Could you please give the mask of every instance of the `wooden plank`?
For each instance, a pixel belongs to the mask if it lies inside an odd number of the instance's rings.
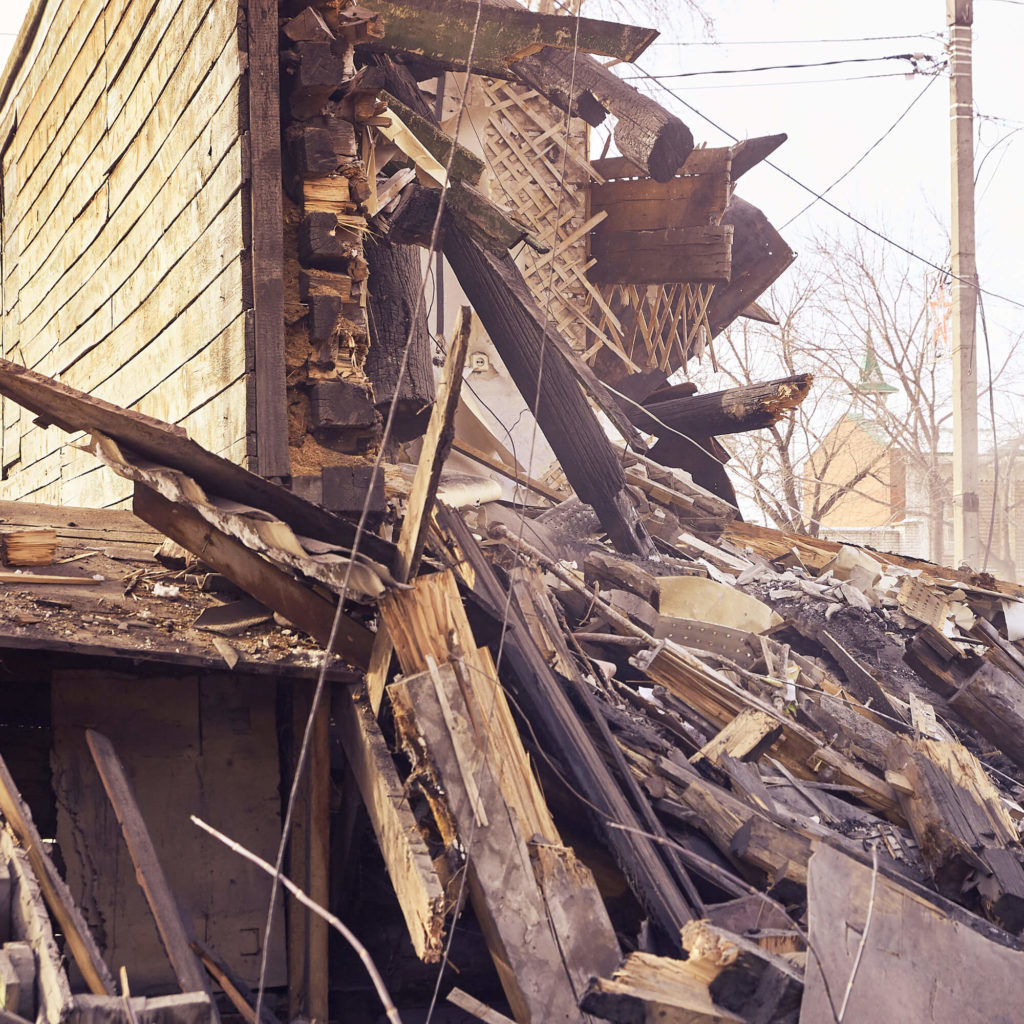
[[[472,709],[474,726],[481,734],[489,736],[488,747],[494,753],[505,801],[514,812],[525,835],[539,835],[551,842],[558,842],[559,836],[542,792],[535,778],[493,663],[486,649],[478,649],[452,572],[447,571],[417,578],[409,590],[395,590],[379,603],[381,616],[393,639],[402,671],[407,675],[427,670],[430,663],[442,664],[453,658],[461,658],[465,665],[464,685],[465,699]]]
[[[90,728],[86,733],[87,742],[103,784],[117,817],[136,871],[136,876],[145,894],[170,962],[183,992],[203,991],[212,996],[208,978],[190,945],[190,928],[183,918],[162,868],[122,764],[109,740]],[[214,1024],[219,1021],[219,1016],[211,1000],[211,1013]]]
[[[284,346],[283,217],[280,111],[278,56],[278,0],[248,0],[248,70],[251,159],[252,273],[255,320],[255,406],[258,473],[269,478],[290,476]]]
[[[568,976],[532,871],[525,840],[505,804],[496,774],[469,725],[471,712],[462,698],[459,682],[452,665],[445,664],[435,673],[428,672],[401,679],[389,687],[399,730],[406,743],[424,742],[427,759],[444,788],[446,805],[453,816],[458,834],[469,848],[470,895],[516,1021],[578,1020],[577,995]],[[468,769],[474,779],[487,815],[481,817],[464,785],[462,771]],[[454,709],[457,725],[449,729],[435,687],[435,675],[439,675],[445,696]]]
[[[557,504],[566,499],[567,494],[557,491],[514,467],[508,465],[464,440],[454,439],[452,443],[452,449],[480,464],[489,468],[510,480],[539,494]]]
[[[431,963],[440,961],[445,915],[445,895],[424,839],[408,802],[386,742],[364,692],[340,687],[335,690],[331,706],[347,761],[356,780],[408,930],[415,954],[422,960]]]
[[[75,962],[92,992],[102,995],[111,995],[115,992],[112,978],[66,885],[57,873],[27,808],[23,802],[4,760],[0,756],[0,810],[24,849],[50,911],[61,927]]]
[[[534,13],[518,6],[502,8],[500,14],[486,4],[477,26],[478,6],[475,0],[382,0],[372,8],[382,15],[387,26],[383,41],[370,40],[367,49],[397,51],[442,65],[446,69],[465,70],[470,39],[474,39],[473,68],[475,73],[508,78],[508,63],[548,46],[571,49],[577,44],[580,50],[626,61],[634,61],[659,34],[656,30],[612,23],[590,18]]]
[[[667,284],[685,282],[728,283],[731,273],[732,225],[709,227],[666,228],[655,230],[630,230],[602,233],[599,227],[592,238],[591,254],[599,261],[588,273],[591,282],[603,284]]]
[[[170,537],[266,606],[275,610],[323,645],[329,642],[335,617],[335,605],[271,564],[238,541],[211,526],[194,510],[167,500],[143,484],[135,484],[133,512],[142,519]],[[374,634],[343,614],[339,621],[336,649],[340,657],[359,669],[367,666]]]
[[[959,901],[974,903],[992,920],[1014,934],[1024,930],[1024,867],[1018,859],[1020,837],[1001,801],[1001,797],[975,757],[959,743],[921,739],[914,741],[898,739],[891,749],[888,767],[905,778],[907,785],[896,790],[913,833],[940,892]]]
[[[271,512],[287,522],[300,533],[329,543],[352,543],[355,530],[354,524],[300,498],[289,491],[207,451],[165,423],[97,400],[6,360],[0,360],[0,392],[30,409],[45,421],[61,426],[69,432],[85,430],[103,433],[154,462],[186,472],[209,492]],[[368,556],[391,563],[394,545],[368,534],[363,538],[362,549]]]
[[[400,582],[407,582],[417,571],[423,549],[443,464],[449,453],[454,435],[454,416],[458,406],[471,332],[472,316],[470,309],[464,306],[461,311],[461,321],[451,343],[446,362],[446,372],[440,384],[426,433],[424,437],[415,475],[408,499],[392,572]]]
[[[447,359],[445,375],[441,381],[423,442],[412,486],[407,500],[404,518],[391,573],[401,583],[407,582],[416,572],[422,553],[443,465],[449,453],[454,435],[454,419],[459,401],[471,330],[471,310],[462,306],[460,325],[454,336]],[[386,624],[382,622],[377,633],[367,675],[367,686],[371,704],[375,713],[379,711],[393,648]]]

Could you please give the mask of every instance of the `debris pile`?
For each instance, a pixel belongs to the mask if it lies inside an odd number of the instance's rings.
[[[685,474],[638,458],[626,471],[642,528],[657,539],[657,555],[616,553],[594,515],[575,498],[543,510],[493,501],[458,510],[434,499],[455,382],[443,382],[415,479],[395,510],[403,525],[396,544],[370,534],[355,558],[353,525],[209,454],[155,421],[101,403],[6,363],[0,385],[43,416],[92,432],[92,451],[135,486],[135,512],[258,601],[365,673],[365,686],[339,689],[331,702],[334,725],[371,822],[413,949],[429,965],[445,960],[448,937],[469,904],[493,959],[508,1014],[517,1021],[661,1019],[764,1021],[872,1020],[899,1003],[910,1020],[935,998],[936,1020],[963,1016],[979,996],[975,984],[944,969],[949,957],[967,957],[982,976],[1021,965],[1024,877],[1020,842],[1024,650],[1018,645],[1023,588],[983,576],[748,525]],[[89,740],[121,801],[114,751],[100,737]],[[991,1019],[1008,1019],[1011,989],[985,991]]]

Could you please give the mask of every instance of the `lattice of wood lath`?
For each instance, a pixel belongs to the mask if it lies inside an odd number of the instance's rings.
[[[488,107],[488,121],[481,140],[493,182],[493,198],[514,211],[552,251],[544,255],[527,248],[516,259],[534,296],[559,331],[586,360],[616,378],[638,370],[658,368],[670,373],[704,351],[709,341],[706,311],[713,285],[674,284],[661,286],[595,285],[588,280],[588,234],[606,214],[589,215],[588,183],[601,179],[585,159],[588,148],[588,125],[578,118],[570,121],[568,153],[565,144],[565,116],[534,91],[516,83],[475,77],[473,102]]]
[[[713,360],[707,316],[707,307],[714,288],[713,284],[672,284],[668,285],[602,285],[601,290],[605,307],[594,315],[601,333],[595,336],[583,354],[591,364],[600,359],[602,347],[611,350],[630,370],[657,369],[670,373],[684,365],[689,358],[700,358],[706,348]]]

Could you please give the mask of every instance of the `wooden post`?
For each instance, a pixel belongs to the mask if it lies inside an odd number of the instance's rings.
[[[966,563],[979,570],[979,534],[976,315],[978,285],[975,257],[974,171],[972,85],[972,38],[973,0],[947,0],[947,20],[950,31],[951,74],[950,111],[951,130],[952,286],[954,440],[953,470],[954,558],[956,566]]]
[[[322,907],[329,908],[330,818],[330,697],[326,693],[317,709],[312,731],[309,767],[309,826],[307,837],[309,848],[309,895]],[[327,921],[318,914],[309,913],[308,942],[309,975],[307,1009],[310,1020],[324,1024],[328,1021],[329,981],[329,927]]]
[[[183,992],[205,992],[211,996],[211,1017],[213,1024],[220,1023],[205,970],[190,945],[191,938],[189,924],[183,916],[165,875],[124,768],[109,739],[93,730],[86,730],[86,739],[101,779],[119,823],[140,884],[143,890],[173,970]]]
[[[284,350],[283,228],[280,113],[278,58],[278,0],[250,0],[248,7],[248,72],[251,158],[250,207],[252,222],[252,273],[254,320],[254,384],[257,472],[266,477],[282,477],[291,474],[287,443],[288,432]]]
[[[293,817],[290,844],[289,878],[325,908],[329,899],[328,873],[329,851],[329,738],[330,698],[325,696],[318,709],[313,729],[307,775],[300,781]],[[294,901],[289,907],[288,922],[289,944],[289,1012],[291,1017],[304,1016],[313,1021],[327,1022],[328,1016],[328,928],[322,918]],[[293,748],[293,772],[297,767],[295,761],[309,714],[312,686],[296,687],[293,691],[292,722]]]
[[[461,390],[463,370],[469,346],[471,315],[470,307],[462,307],[461,322],[450,347],[446,369],[428,425],[407,506],[392,571],[398,582],[406,583],[417,570],[421,556],[443,465],[449,453],[454,433],[454,418]],[[386,624],[381,620],[372,651],[367,676],[367,687],[374,714],[379,711],[393,648]]]

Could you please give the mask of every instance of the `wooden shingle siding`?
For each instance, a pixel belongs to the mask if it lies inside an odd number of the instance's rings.
[[[15,73],[0,119],[15,126],[4,153],[4,347],[6,356],[91,394],[183,426],[203,446],[249,465],[253,424],[246,407],[252,343],[251,217],[245,19],[238,0],[47,0],[34,43]],[[72,448],[62,430],[43,430],[9,403],[4,409],[2,497],[107,506],[125,502],[129,490],[87,455]]]

